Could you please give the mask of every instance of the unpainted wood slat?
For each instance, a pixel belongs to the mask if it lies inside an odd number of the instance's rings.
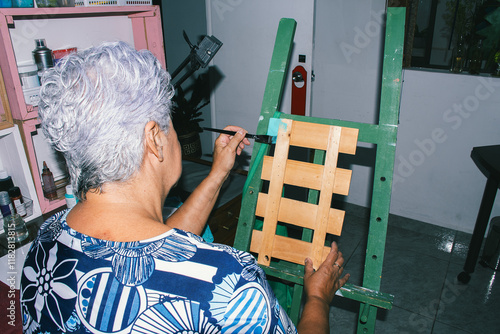
[[[298,264],[303,264],[306,257],[312,258],[312,243],[296,239],[294,239],[276,235],[274,241],[273,249],[271,251],[271,255],[274,260],[278,259],[287,261]],[[263,235],[263,231],[254,230],[252,234],[252,242],[250,248],[250,252],[257,253],[262,244]],[[326,258],[330,251],[330,247],[324,246],[321,257],[321,261],[318,263],[314,262],[313,265],[316,269]]]
[[[290,145],[294,146],[307,147],[317,149],[326,150],[327,146],[327,142],[323,139],[328,138],[331,125],[294,121],[294,124],[290,141]],[[359,130],[354,128],[342,127],[342,137],[340,142],[339,151],[340,153],[355,154],[356,151],[357,141]]]
[[[322,187],[320,191],[320,196],[318,205],[317,214],[315,219],[316,223],[316,227],[314,232],[312,244],[313,244],[312,257],[315,268],[321,263],[323,250],[326,237],[328,222],[328,216],[331,204],[337,163],[339,151],[339,147],[342,130],[340,127],[331,127],[328,136],[328,146],[326,152],[324,169],[322,179]]]
[[[274,158],[273,163],[273,171],[270,182],[268,196],[268,204],[266,208],[263,225],[263,231],[264,235],[260,249],[258,259],[258,264],[269,266],[271,258],[271,253],[278,220],[278,215],[284,179],[286,165],[286,161],[288,157],[290,135],[292,128],[292,120],[282,120],[287,126],[280,126],[278,132]]]
[[[288,160],[285,173],[284,183],[295,186],[316,190],[321,190],[321,177],[323,173],[324,166],[317,164],[294,160]],[[349,192],[352,171],[347,169],[337,168],[333,191],[334,193],[347,196]],[[269,181],[271,177],[272,169],[273,157],[265,156],[264,158],[262,170],[261,179]]]
[[[317,209],[317,205],[305,202],[285,198],[281,198],[280,207],[278,215],[278,221],[305,228],[314,230],[316,227],[313,217],[316,217]],[[328,219],[327,233],[340,236],[341,234],[345,213],[343,210],[330,208]],[[268,195],[264,193],[259,193],[255,214],[260,217],[264,217],[266,208]]]

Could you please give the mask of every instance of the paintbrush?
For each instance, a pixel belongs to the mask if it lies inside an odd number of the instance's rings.
[[[275,141],[276,137],[275,136],[251,134],[247,133],[245,136],[246,138],[253,139],[257,142],[267,144],[271,144]],[[236,133],[235,131],[231,131],[220,129],[211,128],[207,127],[203,127],[203,130],[205,130],[219,133],[231,135],[235,135]]]

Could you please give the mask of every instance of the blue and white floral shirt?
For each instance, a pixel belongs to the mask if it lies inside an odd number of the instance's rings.
[[[66,210],[48,219],[42,226],[26,258],[21,281],[21,297],[24,333],[270,333],[296,333],[296,329],[274,296],[262,270],[251,255],[228,246],[207,243],[194,234],[174,229],[148,240],[133,242],[115,242],[96,239],[75,231],[66,224]]]

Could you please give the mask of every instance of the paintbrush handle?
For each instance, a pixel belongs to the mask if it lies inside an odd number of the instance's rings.
[[[260,135],[250,134],[248,133],[244,136],[247,138],[253,139],[260,142],[265,143],[271,143],[271,137],[266,135]],[[237,133],[234,131],[232,131],[220,129],[211,128],[207,127],[203,127],[203,131],[204,130],[225,134],[230,135],[234,135]]]
[[[232,131],[220,129],[211,128],[207,127],[203,127],[204,130],[220,133],[230,135],[235,135],[236,133],[236,131]],[[256,135],[251,134],[247,133],[245,136],[247,138],[255,139]]]

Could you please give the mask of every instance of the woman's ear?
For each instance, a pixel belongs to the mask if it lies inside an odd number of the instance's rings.
[[[162,162],[164,158],[163,155],[163,142],[162,131],[159,126],[155,121],[149,121],[145,126],[145,132],[146,148],[150,153],[154,154],[159,161]]]

